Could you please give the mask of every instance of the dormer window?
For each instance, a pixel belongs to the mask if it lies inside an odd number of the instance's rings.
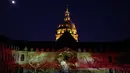
[[[62,33],[64,33],[64,30],[62,30]]]
[[[25,57],[23,53],[21,56],[21,61],[24,61],[24,57]]]

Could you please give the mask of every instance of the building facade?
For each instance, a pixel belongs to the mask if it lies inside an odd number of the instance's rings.
[[[0,72],[3,73],[129,73],[130,71],[130,59],[129,61],[130,55],[129,56],[130,50],[129,51],[130,45],[130,41],[128,40],[124,41],[110,42],[102,42],[104,43],[98,42],[79,42],[78,39],[78,35],[75,24],[71,21],[70,14],[69,10],[66,8],[64,21],[61,25],[60,23],[56,31],[56,40],[54,41],[45,41],[41,42],[35,41],[28,41],[16,40],[12,40],[2,36],[0,38],[0,62],[1,68]]]

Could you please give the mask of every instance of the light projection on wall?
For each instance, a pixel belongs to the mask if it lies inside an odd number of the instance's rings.
[[[109,63],[109,58],[108,60],[109,55],[100,53],[81,52],[77,52],[72,50],[73,49],[67,48],[63,48],[56,52],[42,52],[38,51],[40,52],[30,51],[23,51],[9,50],[5,50],[6,52],[4,53],[8,55],[12,55],[13,61],[8,60],[8,65],[11,67],[16,67],[16,66],[24,68],[24,72],[25,71],[33,73],[49,71],[49,72],[52,71],[62,70],[66,72],[70,71],[71,70],[86,70],[92,73],[98,72],[103,73],[107,73],[111,67],[112,68],[119,70],[121,66],[116,66],[116,64]]]
[[[15,57],[15,62],[21,66],[22,67],[28,70],[29,71],[34,72],[38,72],[36,71],[41,70],[42,72],[46,71],[43,69],[54,69],[52,70],[60,69],[67,72],[70,70],[85,68],[87,69],[89,66],[89,64],[93,64],[94,62],[94,60],[91,54],[92,53],[85,52],[87,53],[79,53],[72,50],[68,48],[63,48],[56,52],[34,52],[20,51],[16,51],[12,53],[15,54],[19,54],[19,57],[16,58],[16,56],[12,55]]]
[[[93,63],[94,61],[94,60],[90,53],[78,53],[77,58],[78,58],[77,67],[82,68],[80,67],[84,68],[88,66],[88,65]]]

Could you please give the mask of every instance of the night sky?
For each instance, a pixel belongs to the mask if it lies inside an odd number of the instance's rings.
[[[75,24],[76,25],[79,36],[79,41],[99,41],[97,42],[104,41],[109,41],[122,40],[128,38],[130,38],[130,2],[128,2],[129,0],[82,0],[15,0],[16,2],[16,4],[11,4],[11,1],[11,0],[6,1],[10,3],[5,4],[8,5],[5,7],[7,12],[4,14],[3,15],[5,18],[5,22],[3,21],[0,25],[0,34],[3,35],[4,35],[12,39],[19,40],[41,41],[54,41],[55,39],[55,33],[57,28],[60,23],[63,23],[64,17],[65,8],[68,3],[69,10],[71,14],[71,18],[72,20]]]

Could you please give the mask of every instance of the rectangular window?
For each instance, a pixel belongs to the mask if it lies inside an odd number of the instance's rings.
[[[110,67],[109,72],[109,73],[113,73],[113,71]]]
[[[112,61],[112,57],[110,56],[107,58],[109,59],[109,63],[113,62]]]
[[[24,54],[22,54],[21,57],[21,61],[24,61]]]

